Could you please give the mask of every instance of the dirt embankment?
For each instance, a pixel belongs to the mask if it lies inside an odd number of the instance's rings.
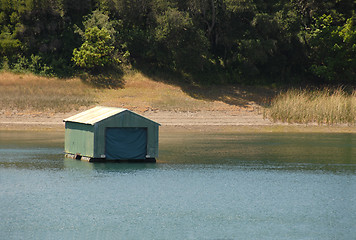
[[[270,121],[263,118],[263,102],[270,96],[266,95],[266,89],[250,88],[243,88],[235,86],[200,86],[183,83],[177,84],[161,79],[152,79],[139,73],[132,74],[125,76],[120,88],[97,88],[87,84],[78,79],[65,79],[45,78],[32,75],[19,75],[3,72],[0,76],[0,128],[62,127],[63,119],[90,108],[96,105],[127,108],[155,121],[159,122],[162,126],[214,126],[271,125]]]
[[[273,124],[271,121],[263,118],[263,115],[255,112],[230,112],[210,111],[188,112],[164,111],[155,110],[157,111],[147,111],[140,114],[159,123],[163,126],[265,126]],[[63,119],[77,113],[76,111],[72,111],[69,113],[59,113],[46,116],[25,114],[0,115],[0,128],[29,127],[33,126],[34,127],[59,127],[64,126]]]
[[[211,129],[219,129],[243,131],[289,131],[356,132],[355,126],[316,126],[312,124],[304,125],[290,125],[282,123],[275,123],[268,119],[264,118],[265,108],[269,101],[276,95],[276,91],[267,88],[234,86],[201,86],[181,83],[180,85],[160,79],[152,79],[139,73],[128,75],[123,78],[119,88],[96,88],[83,82],[79,79],[65,79],[45,78],[32,75],[18,75],[4,72],[0,74],[0,129],[14,129],[38,130],[49,129],[64,130],[63,119],[73,115],[97,105],[126,108],[133,111],[161,124],[162,128],[170,129],[177,128],[195,129],[207,131]]]
[[[296,124],[275,123],[263,118],[262,114],[254,112],[226,113],[228,112],[185,112],[163,111],[149,111],[141,113],[142,115],[160,123],[162,131],[173,131],[220,132],[261,132],[308,132],[325,133],[329,132],[340,133],[356,133],[356,127],[347,125],[327,126]],[[65,114],[59,113],[51,116],[25,115],[18,115],[8,116],[0,115],[0,130],[20,130],[43,131],[64,131],[64,124],[62,120],[78,112],[73,111]]]

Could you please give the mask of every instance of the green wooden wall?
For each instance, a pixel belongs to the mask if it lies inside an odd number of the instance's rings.
[[[65,152],[68,153],[77,154],[77,153],[83,156],[92,157],[94,157],[94,126],[86,124],[71,122],[66,122],[65,125]]]

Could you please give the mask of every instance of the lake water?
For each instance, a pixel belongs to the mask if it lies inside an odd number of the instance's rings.
[[[356,239],[356,134],[276,133],[247,134],[239,133],[162,132],[160,138],[160,157],[156,164],[92,163],[63,158],[63,132],[48,132],[0,131],[0,239]]]

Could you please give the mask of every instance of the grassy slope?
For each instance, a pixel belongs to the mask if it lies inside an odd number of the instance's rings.
[[[265,105],[275,96],[275,92],[267,88],[227,86],[208,86],[204,87],[195,85],[182,83],[178,86],[159,79],[154,80],[139,73],[126,74],[122,80],[121,88],[112,89],[96,88],[76,78],[68,79],[45,78],[29,74],[25,75],[2,72],[0,76],[0,116],[15,115],[52,115],[59,112],[64,113],[83,110],[93,106],[98,105],[128,108],[140,113],[151,110],[180,112],[219,111],[230,114],[234,114],[244,111],[266,112],[268,116],[276,121],[282,121],[290,123],[305,123],[315,122],[321,124],[356,123],[356,93],[349,95],[339,89],[335,91],[328,90],[311,92],[291,90],[279,95],[273,100],[270,108],[266,111],[261,106]]]
[[[96,105],[100,105],[118,107],[124,107],[139,112],[143,112],[148,110],[179,111],[238,111],[242,109],[251,111],[260,109],[258,101],[264,101],[257,92],[237,88],[232,86],[214,87],[203,87],[188,85],[177,86],[160,81],[155,81],[139,73],[135,73],[124,76],[122,88],[112,89],[96,88],[84,83],[79,78],[66,79],[46,78],[29,74],[21,75],[5,72],[1,72],[0,77],[0,114],[10,115],[19,114],[53,114],[57,112],[68,112],[74,110],[81,110]]]
[[[123,80],[123,88],[113,89],[98,89],[84,83],[79,78],[65,79],[47,78],[30,75],[20,75],[3,72],[0,75],[0,118],[7,119],[4,121],[11,121],[21,116],[26,117],[22,121],[37,116],[43,117],[56,115],[60,122],[64,113],[69,113],[75,111],[81,111],[96,105],[123,107],[142,113],[148,110],[170,111],[174,112],[187,111],[195,112],[206,111],[220,111],[222,117],[225,113],[235,115],[245,111],[252,111],[259,112],[264,111],[262,106],[271,100],[275,96],[275,92],[267,88],[247,87],[241,88],[234,86],[222,86],[202,87],[182,84],[178,86],[159,81],[155,81],[139,73],[126,75]],[[322,126],[306,127],[306,125],[276,125],[263,127],[255,126],[250,127],[244,126],[239,127],[225,126],[208,129],[230,131],[273,132],[355,132],[355,127],[345,126]],[[280,94],[273,102],[278,103],[279,107],[288,105]],[[266,111],[271,117],[273,106]],[[294,100],[295,105],[299,106],[301,102]],[[203,126],[199,131],[207,129]],[[352,106],[356,104],[353,98]],[[30,129],[35,128],[31,124]]]
[[[96,98],[101,105],[124,107],[140,112],[150,110],[173,111],[177,112],[182,111],[188,111],[192,112],[203,111],[235,111],[243,109],[249,109],[258,108],[257,104],[253,101],[241,96],[239,88],[231,94],[231,86],[217,87],[219,86],[203,87],[185,84],[176,85],[162,81],[155,81],[148,77],[140,73],[135,73],[126,75],[123,80],[125,86],[121,89],[107,89],[101,90],[96,94]],[[233,99],[234,102],[229,102],[229,100]]]
[[[25,75],[21,75],[4,72],[0,74],[0,114],[40,114],[45,112],[49,113],[64,112],[69,110],[78,109],[83,106],[88,106],[94,104],[94,99],[92,95],[93,90],[86,86],[78,79],[61,80],[52,78],[46,78],[27,74]]]

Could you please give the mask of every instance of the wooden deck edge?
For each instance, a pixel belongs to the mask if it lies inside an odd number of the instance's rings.
[[[137,163],[155,163],[156,161],[156,159],[155,158],[137,159],[129,159],[121,160],[123,159],[113,160],[109,160],[105,158],[94,158],[83,156],[82,156],[78,154],[65,153],[65,157],[83,161],[92,162],[114,162]]]

